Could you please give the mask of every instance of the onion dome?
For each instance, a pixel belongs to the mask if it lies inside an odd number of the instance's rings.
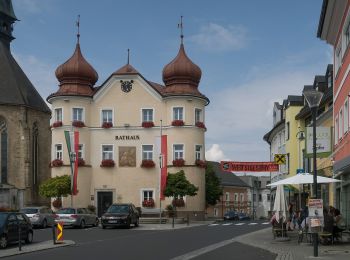
[[[93,90],[93,85],[98,81],[98,75],[94,68],[86,61],[81,52],[80,45],[78,41],[74,53],[65,63],[61,65],[57,68],[55,73],[57,78],[60,83],[60,89],[57,93],[64,94],[90,95]]]
[[[181,43],[179,51],[176,57],[168,64],[164,67],[163,72],[163,80],[165,84],[166,88],[169,87],[174,90],[176,89],[180,90],[182,88],[182,92],[185,86],[197,88],[201,78],[201,69],[189,59],[185,52],[184,45]],[[175,86],[181,86],[183,87],[174,87]],[[170,91],[170,89],[167,90]]]

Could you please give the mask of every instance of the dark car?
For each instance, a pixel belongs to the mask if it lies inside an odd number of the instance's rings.
[[[112,204],[104,214],[102,215],[101,220],[101,225],[104,230],[107,227],[126,226],[124,227],[130,228],[131,224],[134,224],[136,227],[139,226],[139,216],[140,216],[138,211],[134,205],[130,203],[126,204]]]
[[[21,240],[23,240],[27,243],[32,243],[33,239],[33,231],[31,222],[26,215],[22,213],[4,212],[0,212],[0,248],[3,249],[7,247],[9,243],[15,242],[19,242],[19,226],[21,229]]]
[[[240,221],[245,220],[250,220],[250,216],[245,213],[239,213],[238,216],[238,218]]]
[[[234,211],[229,211],[225,213],[224,216],[224,220],[237,220],[239,219],[238,212]]]

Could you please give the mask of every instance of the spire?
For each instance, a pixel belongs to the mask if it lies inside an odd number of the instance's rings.
[[[13,23],[18,20],[14,12],[11,0],[1,0],[0,3],[0,42],[2,42],[9,50],[10,46],[10,42],[15,39],[12,34],[13,28]]]
[[[184,39],[183,30],[183,16],[181,16],[180,21],[179,25],[178,23],[178,28],[180,28],[180,32],[181,32],[180,36],[181,40],[181,44],[183,44],[183,37]]]
[[[80,15],[78,15],[78,18],[76,22],[77,30],[77,44],[79,44],[80,36]]]
[[[129,66],[130,60],[130,50],[128,47],[127,52],[127,63]]]

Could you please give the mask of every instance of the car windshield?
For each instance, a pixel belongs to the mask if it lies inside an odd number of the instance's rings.
[[[107,213],[127,213],[129,212],[129,208],[128,205],[113,205],[108,208]]]
[[[0,213],[0,226],[1,228],[4,224],[7,218],[8,214]]]
[[[25,209],[21,209],[20,212],[26,214],[33,214],[38,213],[38,209],[34,208],[23,208]]]
[[[59,210],[55,213],[60,214],[75,214],[75,209],[71,208],[64,208]]]

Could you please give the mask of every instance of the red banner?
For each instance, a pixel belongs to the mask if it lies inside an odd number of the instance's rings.
[[[74,131],[74,146],[75,158],[74,167],[73,184],[73,188],[72,195],[76,195],[78,194],[77,185],[78,167],[79,159],[78,153],[79,151],[79,133],[78,131]]]
[[[221,161],[221,170],[229,172],[278,172],[279,170],[279,165],[273,162],[241,162],[225,161]]]
[[[165,199],[164,192],[166,186],[167,174],[167,135],[162,135],[161,138],[161,153],[162,157],[161,174],[161,184],[160,191],[161,189],[160,195],[160,199],[163,200]]]

